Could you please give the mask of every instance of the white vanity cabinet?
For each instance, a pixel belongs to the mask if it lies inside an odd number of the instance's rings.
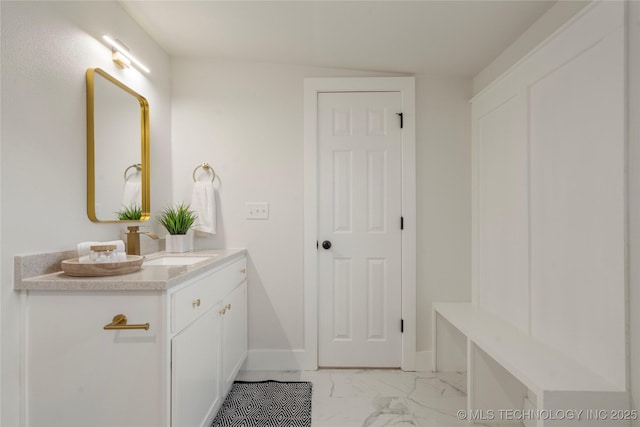
[[[215,308],[212,308],[171,339],[171,374],[172,378],[171,393],[171,426],[202,426],[206,422],[214,408],[218,407],[221,399],[220,382],[219,331],[219,315]]]
[[[221,310],[222,334],[222,359],[221,368],[222,393],[226,395],[230,388],[247,354],[247,283],[244,282],[230,293],[223,301],[223,306]]]
[[[23,316],[25,325],[23,382],[23,426],[44,427],[201,427],[210,423],[247,355],[247,308],[246,256],[242,253],[166,290],[94,290],[52,291],[30,290],[23,293]],[[103,330],[116,314],[125,314],[129,325],[149,323],[149,329]]]
[[[171,425],[175,427],[204,425],[219,406],[228,389],[226,382],[231,378],[231,384],[247,355],[246,268],[246,260],[243,258],[232,263],[228,267],[185,286],[171,294],[171,330],[174,334],[171,340],[172,391],[171,402]]]
[[[26,321],[23,350],[24,358],[22,377],[23,425],[31,427],[50,426],[62,427],[115,426],[166,426],[164,404],[168,397],[167,361],[164,343],[163,297],[160,292],[62,292],[58,291],[44,292],[28,292],[24,308]],[[104,325],[112,321],[113,315],[125,313],[129,323],[149,322],[150,330],[103,330]]]

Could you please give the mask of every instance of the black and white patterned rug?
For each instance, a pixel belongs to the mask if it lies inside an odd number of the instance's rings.
[[[311,419],[312,382],[284,382],[269,380],[268,381],[252,382],[239,381],[235,382],[212,423],[211,427],[311,427]]]

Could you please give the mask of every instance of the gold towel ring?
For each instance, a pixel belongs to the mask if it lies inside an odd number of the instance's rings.
[[[205,170],[210,170],[212,174],[211,182],[215,181],[216,175],[214,169],[206,162],[199,165],[193,170],[192,178],[193,176],[193,181],[195,182],[197,181],[196,176],[196,172],[199,168],[203,168]]]
[[[124,172],[124,179],[126,182],[127,178],[127,174],[130,169],[134,168],[138,171],[141,171],[142,169],[141,164],[137,163],[139,164],[134,164],[126,168]]]

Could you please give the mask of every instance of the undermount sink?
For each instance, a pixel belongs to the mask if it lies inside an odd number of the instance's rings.
[[[150,266],[177,266],[190,265],[198,263],[213,258],[210,256],[163,256],[158,258],[152,259],[144,262],[143,265]]]

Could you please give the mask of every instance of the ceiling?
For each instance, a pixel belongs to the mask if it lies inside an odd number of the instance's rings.
[[[488,1],[482,0],[460,1],[365,1],[184,1],[139,1],[121,0],[120,4],[170,56],[218,58],[389,72],[442,74],[472,77],[484,68],[556,1],[534,0]]]

